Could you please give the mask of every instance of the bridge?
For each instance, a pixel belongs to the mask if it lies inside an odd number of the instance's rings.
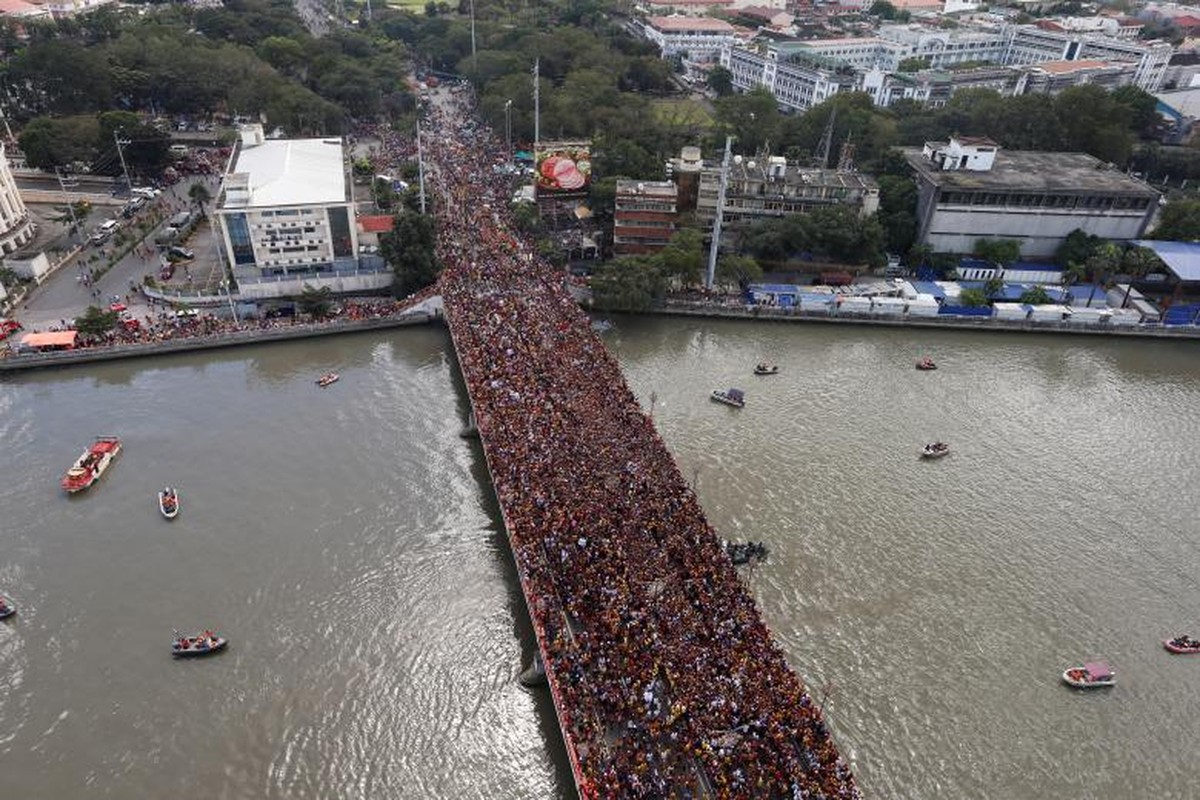
[[[572,298],[564,275],[539,259],[514,233],[506,213],[509,189],[490,169],[505,152],[486,132],[466,129],[460,108],[433,108],[426,144],[438,197],[440,294],[533,625],[576,786],[583,798],[858,798],[860,793],[824,722],[823,714],[789,666],[660,436],[628,387],[616,362]]]

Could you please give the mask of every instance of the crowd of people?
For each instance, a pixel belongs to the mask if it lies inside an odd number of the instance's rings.
[[[344,301],[320,319],[292,314],[236,319],[197,309],[166,307],[156,313],[136,317],[125,312],[114,327],[102,334],[79,334],[74,349],[103,347],[115,345],[152,344],[191,338],[213,337],[250,331],[262,331],[301,326],[321,325],[334,326],[358,320],[379,319],[398,315],[430,296],[432,290],[402,300],[367,298]],[[61,320],[59,325],[49,327],[50,331],[72,329],[73,322]],[[12,352],[5,348],[2,355],[11,356]]]
[[[855,780],[836,749],[819,709],[772,639],[752,599],[661,438],[627,386],[617,364],[570,295],[564,275],[539,258],[519,236],[508,214],[508,179],[491,168],[506,157],[488,130],[468,122],[469,108],[454,99],[426,111],[425,157],[439,201],[438,254],[445,268],[439,283],[449,324],[549,675],[582,797],[682,798],[858,798]]]

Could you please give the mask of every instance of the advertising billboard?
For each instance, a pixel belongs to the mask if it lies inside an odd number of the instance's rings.
[[[591,161],[589,144],[551,144],[543,143],[536,155],[536,167],[537,189],[539,193],[582,193],[587,191],[591,178]]]

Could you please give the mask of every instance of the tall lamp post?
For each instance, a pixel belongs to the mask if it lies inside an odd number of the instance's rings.
[[[508,160],[511,165],[513,157],[511,134],[511,112],[512,100],[510,99],[505,101],[505,121],[506,139],[508,154]]]
[[[240,318],[238,314],[232,298],[230,286],[228,279],[223,279],[220,283],[220,287],[224,289],[229,303],[230,308],[236,323],[240,325]]]

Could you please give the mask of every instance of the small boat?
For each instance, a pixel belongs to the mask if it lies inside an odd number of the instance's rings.
[[[1105,662],[1089,662],[1077,667],[1069,668],[1063,672],[1062,677],[1065,682],[1072,687],[1081,689],[1110,687],[1115,686],[1115,674],[1111,667]]]
[[[747,542],[743,543],[726,541],[724,545],[724,549],[734,565],[744,565],[754,561],[762,561],[766,559],[770,551],[764,543]]]
[[[70,493],[75,493],[86,489],[95,483],[121,451],[121,442],[117,436],[101,436],[81,455],[63,477],[61,483],[63,489]]]
[[[743,408],[745,404],[744,394],[742,390],[735,388],[731,388],[727,390],[714,390],[711,395],[712,400],[737,408]]]
[[[322,375],[316,380],[316,383],[319,387],[324,388],[329,386],[338,381],[341,377],[335,372],[330,372]]]
[[[15,604],[10,599],[3,595],[0,595],[0,619],[5,619],[15,614],[17,610]]]
[[[159,508],[162,515],[168,519],[173,519],[179,514],[179,497],[177,491],[170,487],[165,487],[158,495]]]
[[[778,373],[779,369],[778,365],[763,363],[758,363],[754,369],[754,374],[760,376],[774,375]]]
[[[210,630],[206,630],[201,633],[191,636],[182,636],[176,631],[172,646],[172,655],[176,657],[192,657],[206,655],[217,652],[225,648],[228,642],[226,638],[220,636]]]
[[[948,444],[941,442],[937,442],[924,445],[921,455],[924,458],[934,459],[943,457],[949,454],[950,449]]]
[[[916,363],[916,369],[918,370],[925,371],[936,370],[937,366],[934,361],[926,356]]]
[[[1165,649],[1172,653],[1179,654],[1200,654],[1200,640],[1195,639],[1185,635],[1181,635],[1169,640],[1164,640],[1163,643]]]

